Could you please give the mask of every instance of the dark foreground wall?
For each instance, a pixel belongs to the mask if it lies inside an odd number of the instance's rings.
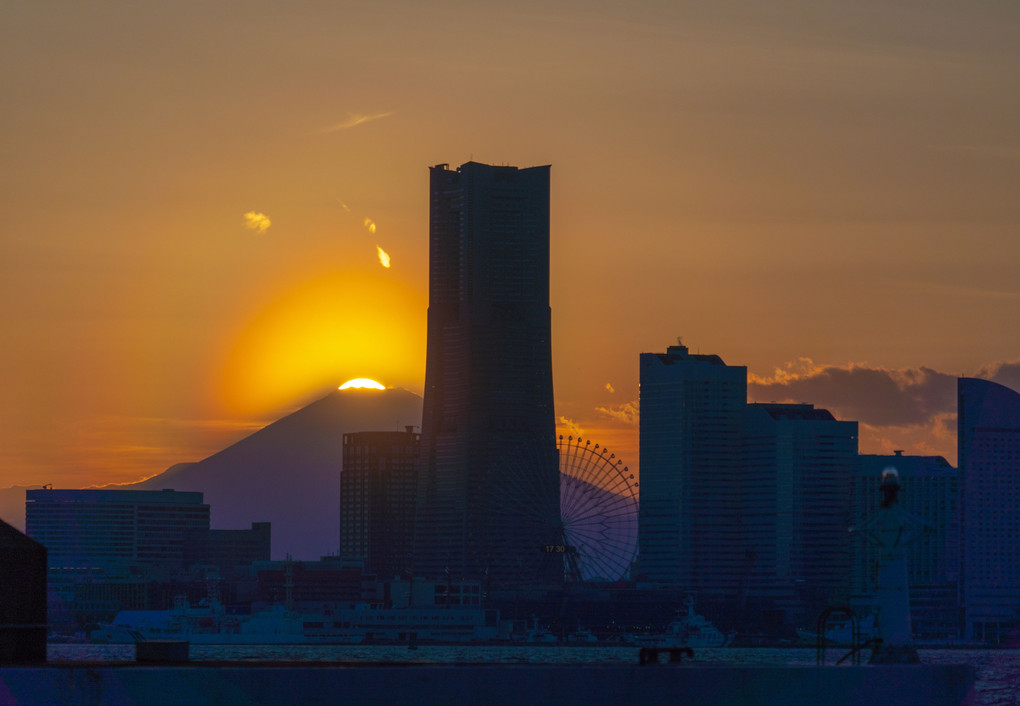
[[[47,551],[45,547],[4,522],[0,519],[0,665],[46,662],[47,614],[46,592],[47,588]],[[0,691],[0,704],[6,703]]]
[[[0,668],[0,704],[168,704],[323,704],[351,706],[404,703],[449,706],[457,704],[594,706],[600,704],[739,706],[861,705],[932,706],[964,704],[974,679],[973,669],[962,665],[934,666],[801,667],[684,665],[411,665],[231,666],[61,666]]]

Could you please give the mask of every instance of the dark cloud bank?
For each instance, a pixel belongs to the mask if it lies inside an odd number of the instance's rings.
[[[830,366],[816,366],[809,361],[801,360],[795,370],[777,371],[773,378],[749,377],[748,397],[755,402],[804,402],[828,409],[840,419],[855,420],[873,427],[929,426],[948,415],[956,415],[956,383],[958,376],[923,367],[914,369],[887,369],[856,365],[844,367]],[[1020,390],[1020,361],[989,365],[970,375],[991,380],[1015,390]]]

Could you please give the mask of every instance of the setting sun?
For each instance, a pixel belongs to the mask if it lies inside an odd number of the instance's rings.
[[[371,389],[386,390],[385,386],[371,379],[365,378],[356,378],[343,383],[338,389],[342,390],[354,388],[365,389]]]
[[[376,267],[371,271],[338,270],[308,277],[266,294],[264,301],[254,306],[248,316],[229,337],[223,353],[218,383],[222,403],[235,414],[257,414],[282,407],[324,388],[334,388],[353,373],[387,380],[387,384],[412,388],[420,383],[423,371],[419,352],[425,350],[424,296],[403,282],[382,274],[386,271]]]

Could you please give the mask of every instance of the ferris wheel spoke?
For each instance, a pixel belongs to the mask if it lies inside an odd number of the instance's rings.
[[[572,436],[560,437],[557,445],[560,463],[560,506],[563,541],[576,551],[577,564],[583,580],[616,580],[626,575],[637,554],[637,486],[629,469],[606,448],[589,440]]]

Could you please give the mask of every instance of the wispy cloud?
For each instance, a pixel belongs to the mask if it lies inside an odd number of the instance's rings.
[[[394,114],[394,111],[388,111],[370,114],[364,114],[350,113],[347,119],[333,125],[323,128],[320,133],[325,134],[337,132],[353,128],[363,124],[384,118]]]
[[[364,227],[370,232],[368,233],[375,234],[377,229],[376,223],[370,218],[366,217],[363,222]]]
[[[615,393],[615,389],[611,383],[607,382],[605,385],[605,389],[610,393]]]
[[[584,435],[584,431],[575,421],[564,416],[560,416],[558,420],[560,426],[565,428],[571,434],[579,437]]]
[[[243,217],[246,228],[262,233],[266,231],[271,225],[271,220],[264,213],[253,211],[248,211]]]
[[[597,412],[604,416],[618,421],[628,425],[637,425],[639,420],[639,402],[637,400],[621,404],[605,406],[596,408]]]
[[[377,253],[380,264],[385,268],[390,268],[391,264],[389,254],[379,246],[377,246]]]

